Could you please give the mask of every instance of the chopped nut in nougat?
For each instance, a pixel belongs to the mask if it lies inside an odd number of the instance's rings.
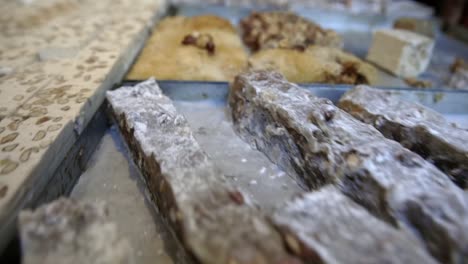
[[[287,253],[280,235],[260,211],[255,208],[244,194],[226,181],[225,177],[200,146],[193,134],[185,117],[177,111],[171,100],[162,93],[156,81],[149,80],[132,87],[124,87],[107,93],[107,97],[123,134],[132,152],[135,163],[139,165],[147,182],[149,191],[157,204],[162,215],[167,218],[170,225],[188,250],[202,264],[262,263],[281,264],[285,263],[300,264],[299,260]]]
[[[281,206],[275,211],[272,217],[273,223],[277,225],[287,245],[293,253],[304,259],[306,263],[347,263],[351,264],[372,263],[437,263],[425,250],[423,245],[414,240],[404,232],[396,229],[384,222],[377,219],[366,210],[341,193],[335,187],[327,186],[317,191],[305,194],[292,200]]]
[[[358,86],[347,92],[340,100],[340,107],[361,121],[372,125],[388,138],[398,141],[407,148],[419,154],[426,159],[432,162],[449,176],[456,184],[462,188],[468,188],[468,144],[468,132],[463,129],[455,127],[440,114],[431,109],[419,104],[403,100],[400,96],[394,95],[382,90],[375,89],[367,86]]]
[[[289,12],[271,12],[257,13],[255,12],[242,20],[241,25],[244,43],[252,50],[256,51],[273,48],[278,48],[304,50],[311,45],[318,45],[339,48],[343,48],[343,43],[341,38],[335,31],[322,29],[320,26],[304,18]]]
[[[457,263],[457,260],[466,259],[468,255],[468,205],[465,193],[457,186],[441,171],[417,154],[403,147],[400,143],[386,138],[375,128],[356,119],[352,116],[334,105],[329,99],[317,97],[311,92],[287,81],[281,74],[265,71],[252,71],[238,75],[231,86],[228,102],[231,110],[235,130],[246,141],[256,147],[292,177],[302,181],[312,189],[317,190],[328,184],[334,184],[345,194],[380,219],[406,230],[414,233],[424,241],[432,255],[443,263]],[[373,97],[359,97],[367,103],[374,101]],[[271,133],[272,129],[282,133]],[[404,110],[404,106],[397,105]]]

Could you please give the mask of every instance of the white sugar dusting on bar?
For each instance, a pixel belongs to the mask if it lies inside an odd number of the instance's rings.
[[[251,207],[243,194],[226,183],[224,175],[218,170],[193,137],[192,132],[184,117],[177,112],[170,99],[162,94],[155,80],[150,80],[131,87],[124,87],[107,94],[112,110],[136,162],[144,175],[148,188],[162,213],[167,219],[186,247],[201,263],[300,263],[300,261],[291,256],[286,252],[280,236],[259,211]]]
[[[296,198],[282,206],[273,214],[272,219],[282,232],[289,247],[294,252],[308,263],[357,263],[437,263],[424,249],[420,243],[406,233],[395,229],[386,223],[377,219],[362,207],[355,203],[334,187],[328,186]]]
[[[133,250],[127,240],[119,236],[116,224],[109,220],[106,206],[101,203],[81,203],[65,198],[61,198],[51,203],[44,205],[34,211],[28,210],[21,212],[19,216],[19,225],[23,258],[23,264],[72,264],[89,263],[112,264],[129,264],[134,263]]]
[[[468,188],[468,131],[455,127],[451,124],[440,114],[419,104],[403,100],[396,95],[393,95],[385,91],[379,90],[366,86],[358,86],[345,94],[340,100],[339,107],[363,122],[372,125],[388,138],[398,141],[404,146],[417,153],[434,164],[450,176],[455,183],[462,188]]]
[[[448,177],[431,164],[394,141],[387,139],[376,129],[355,119],[350,115],[332,104],[328,99],[318,98],[311,93],[287,81],[279,74],[273,72],[259,71],[239,75],[231,87],[229,102],[235,127],[240,136],[255,146],[291,175],[304,180],[309,187],[316,189],[330,183],[338,185],[343,192],[377,216],[395,225],[412,231],[420,237],[434,256],[445,263],[454,263],[468,258],[468,207],[462,190],[452,183]]]

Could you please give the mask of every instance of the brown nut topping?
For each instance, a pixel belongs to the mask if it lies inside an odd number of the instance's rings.
[[[313,45],[328,46],[337,48],[341,48],[343,44],[341,37],[335,32],[331,30],[326,30],[322,28],[317,24],[313,22],[289,12],[271,12],[255,13],[255,12],[250,15],[241,21],[242,37],[245,44],[254,52],[259,50],[272,48],[293,49],[304,51],[308,46]]]
[[[450,71],[453,73],[457,72],[460,69],[464,69],[462,68],[468,69],[468,63],[466,63],[463,59],[459,58],[455,58],[454,62],[453,63],[450,67]]]
[[[183,45],[192,45],[196,44],[197,40],[194,36],[190,35],[186,35],[188,36],[185,36],[182,42]]]
[[[427,80],[423,80],[415,78],[410,78],[412,77],[404,79],[404,80],[409,86],[417,88],[431,88],[432,86],[432,82]]]
[[[232,191],[228,193],[231,200],[235,203],[239,205],[245,204],[244,203],[244,198],[242,194],[238,191]]]
[[[209,34],[205,33],[193,32],[184,37],[181,44],[184,45],[191,45],[197,47],[201,49],[206,49],[209,55],[214,55],[215,51],[215,46],[213,37]]]

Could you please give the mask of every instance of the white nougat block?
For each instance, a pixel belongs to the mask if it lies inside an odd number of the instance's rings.
[[[372,44],[366,59],[399,77],[416,77],[425,71],[430,62],[434,45],[434,41],[427,37],[419,34],[404,30],[396,29],[382,29],[384,30],[379,30],[374,33]]]

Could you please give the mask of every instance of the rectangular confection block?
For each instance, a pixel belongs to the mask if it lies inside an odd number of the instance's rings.
[[[192,132],[184,116],[178,113],[171,100],[163,94],[155,80],[149,80],[132,87],[123,87],[107,94],[113,114],[132,153],[135,162],[142,171],[150,193],[161,212],[188,250],[201,263],[213,264],[250,263],[300,263],[286,252],[281,237],[267,221],[261,212],[251,206],[247,198],[238,190],[225,182],[225,177],[203,150],[193,136]]]
[[[372,125],[388,138],[399,142],[407,148],[417,153],[429,161],[433,162],[436,166],[447,174],[456,184],[462,188],[468,188],[468,144],[468,131],[455,127],[440,114],[420,104],[406,101],[397,95],[381,90],[376,89],[366,86],[358,86],[347,92],[340,100],[339,106],[359,120],[368,124]]]
[[[434,45],[434,41],[428,37],[404,30],[396,29],[385,29],[381,30],[377,30],[374,34],[371,46],[366,59],[399,77],[416,77],[427,69],[430,62]]]
[[[274,162],[284,169],[292,176],[304,180],[308,186],[316,190],[327,184],[335,184],[343,192],[375,215],[395,225],[415,233],[422,238],[433,255],[445,263],[456,263],[460,259],[466,259],[468,255],[468,205],[462,190],[452,183],[448,177],[433,165],[393,140],[386,139],[380,132],[371,126],[359,121],[334,105],[330,100],[317,97],[310,92],[288,81],[279,73],[264,71],[252,71],[237,76],[231,87],[229,99],[235,129],[242,138],[255,146]]]
[[[34,210],[26,210],[21,212],[19,216],[19,225],[23,260],[24,264],[77,264],[81,263],[120,264],[134,264],[133,250],[127,240],[119,236],[116,224],[109,220],[107,207],[101,203],[80,203],[70,199],[61,198]]]
[[[309,263],[399,263],[437,263],[424,249],[422,245],[412,237],[403,232],[396,229],[384,222],[377,219],[366,210],[341,193],[336,187],[328,186],[315,192],[307,193],[288,202],[277,209],[272,217],[273,222],[279,227],[287,244],[293,252]]]

